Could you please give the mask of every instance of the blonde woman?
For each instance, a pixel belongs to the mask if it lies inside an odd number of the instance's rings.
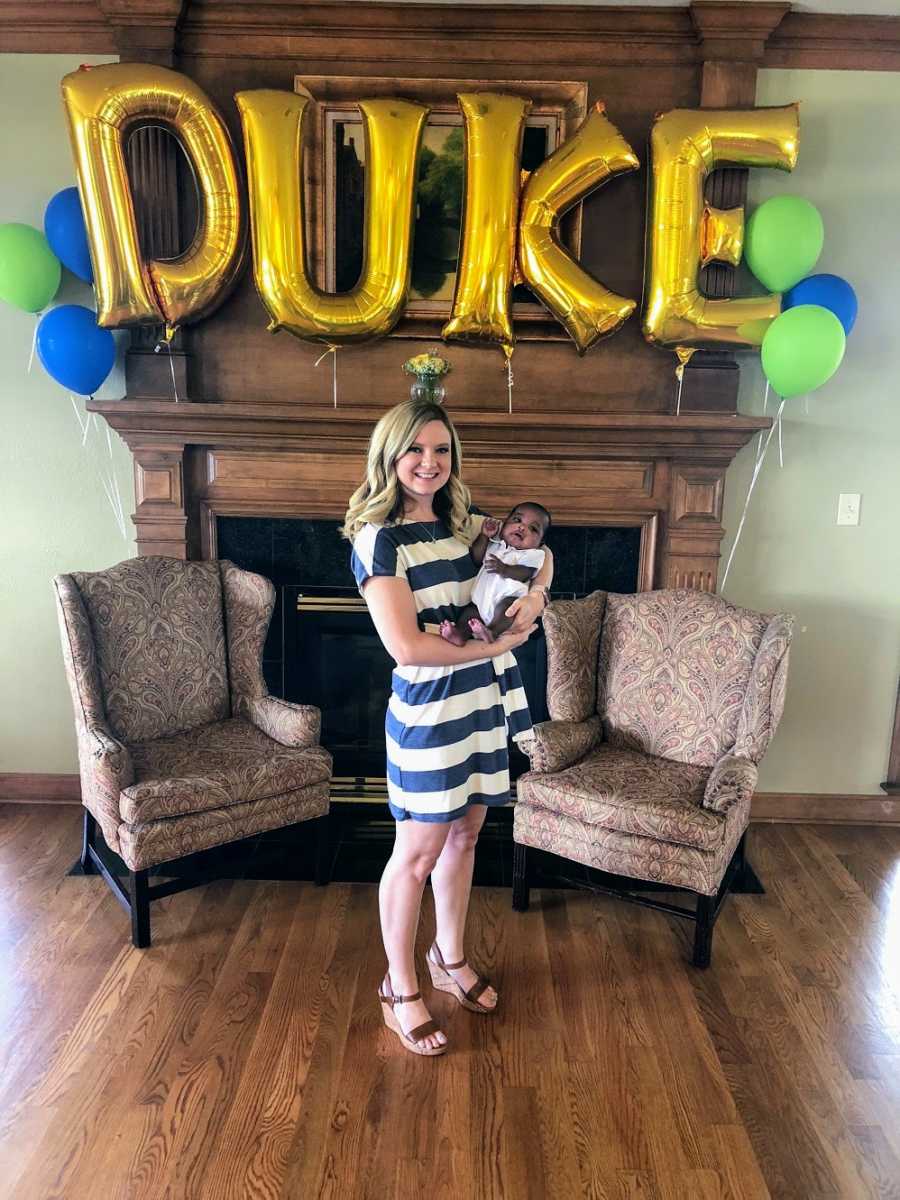
[[[457,647],[438,635],[442,620],[455,620],[470,598],[477,569],[467,550],[483,518],[470,513],[470,496],[460,477],[461,454],[458,436],[447,414],[439,405],[408,402],[391,409],[378,423],[370,439],[366,479],[351,498],[342,533],[353,542],[352,567],[380,638],[395,663],[386,727],[389,805],[396,822],[394,848],[379,885],[379,907],[388,968],[379,992],[385,1021],[411,1052],[430,1056],[444,1053],[448,1040],[430,1016],[418,988],[414,948],[424,885],[431,876],[436,916],[436,936],[427,956],[432,982],[474,1013],[492,1013],[498,994],[467,962],[463,942],[477,838],[489,806],[506,803],[509,793],[507,738],[524,736],[532,728],[513,650],[528,638],[545,603],[553,566],[550,555],[526,594],[508,612],[516,618],[511,629],[491,644],[474,641]]]

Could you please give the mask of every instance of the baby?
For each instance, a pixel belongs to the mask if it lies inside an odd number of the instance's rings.
[[[475,582],[471,603],[464,608],[455,623],[445,619],[440,628],[441,636],[455,645],[462,645],[471,638],[490,642],[510,628],[514,620],[505,614],[513,601],[527,592],[528,584],[543,564],[546,553],[540,547],[551,522],[550,512],[538,503],[526,502],[515,507],[503,523],[492,517],[485,518],[480,532],[470,547],[470,555],[481,568]]]

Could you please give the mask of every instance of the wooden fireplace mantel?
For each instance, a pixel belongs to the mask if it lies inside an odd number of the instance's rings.
[[[461,410],[454,414],[464,445],[464,474],[478,505],[500,514],[527,495],[547,503],[559,524],[641,526],[640,587],[679,586],[716,589],[725,471],[735,455],[770,420],[725,413],[516,413]],[[130,447],[134,457],[136,507],[133,516],[140,553],[209,558],[216,555],[216,517],[223,515],[342,518],[348,496],[362,478],[367,438],[384,408],[335,409],[273,405],[127,400],[89,403],[89,409],[102,415]]]

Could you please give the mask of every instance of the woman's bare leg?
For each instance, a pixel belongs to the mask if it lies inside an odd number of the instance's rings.
[[[486,805],[472,805],[464,815],[451,823],[450,830],[436,863],[431,872],[431,878],[436,917],[436,942],[445,962],[458,962],[465,958],[464,943],[465,926],[471,890],[474,862],[475,846],[487,812]],[[470,966],[451,972],[454,979],[466,990],[475,985],[477,975]],[[478,1001],[486,1007],[493,1007],[497,1001],[497,993],[489,987]]]
[[[383,873],[379,888],[379,901],[382,935],[387,956],[391,987],[394,994],[410,995],[420,990],[414,960],[414,949],[422,896],[425,884],[441,854],[451,829],[451,823],[408,820],[396,822],[394,849]],[[394,1011],[405,1033],[427,1021],[430,1015],[423,1001],[397,1006]],[[445,1043],[447,1038],[440,1031],[421,1040],[423,1044],[430,1047]]]

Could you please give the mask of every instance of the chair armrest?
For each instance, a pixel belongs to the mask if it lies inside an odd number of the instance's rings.
[[[736,804],[749,804],[756,787],[758,775],[756,766],[747,759],[728,753],[717,761],[708,778],[703,799],[703,807],[721,813],[727,812]]]
[[[601,723],[598,715],[581,722],[555,720],[539,723],[533,727],[533,738],[519,740],[518,745],[529,757],[532,771],[541,774],[549,774],[565,769],[581,759],[601,740]]]
[[[98,725],[92,725],[85,728],[85,746],[90,757],[88,766],[94,779],[99,783],[102,779],[111,791],[114,787],[116,798],[118,793],[134,781],[134,771],[131,754],[127,747],[115,738],[109,730]]]
[[[253,698],[243,697],[241,707],[252,724],[281,745],[294,748],[311,747],[319,744],[321,725],[321,712],[317,707],[290,702],[268,695],[263,697]]]

